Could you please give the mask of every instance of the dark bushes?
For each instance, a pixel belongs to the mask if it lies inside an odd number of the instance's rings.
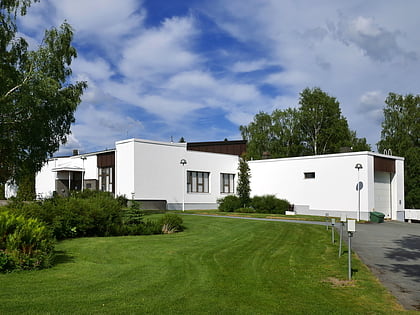
[[[250,213],[254,212],[261,213],[268,213],[283,214],[290,208],[290,203],[286,200],[277,198],[273,195],[256,196],[251,199],[251,207],[242,207],[238,197],[233,195],[230,195],[218,200],[219,206],[219,211],[229,212],[233,212]]]
[[[115,198],[110,194],[106,192],[95,191],[85,190],[87,191],[74,193],[69,197],[56,197],[42,201],[29,203],[17,202],[8,205],[9,211],[27,218],[36,218],[43,222],[51,229],[53,235],[57,240],[76,237],[105,236],[138,235],[163,233],[162,228],[164,223],[158,221],[144,220],[143,212],[135,206],[123,209],[124,198]],[[179,224],[175,227],[179,230]]]
[[[47,224],[51,228],[54,238],[61,239],[88,236],[107,236],[112,235],[112,231],[115,230],[115,225],[122,225],[121,207],[120,203],[111,194],[104,192],[93,192],[88,190],[83,192],[74,193],[69,197],[55,197],[41,202],[27,203],[15,202],[8,206],[14,213],[21,214],[29,218],[36,218]]]
[[[284,214],[288,209],[290,205],[289,202],[283,199],[279,199],[277,198],[273,195],[266,195],[262,196],[256,196],[252,198],[251,205],[255,210],[256,212],[261,213],[269,213]]]
[[[234,195],[230,195],[218,200],[218,207],[220,211],[227,212],[233,212],[242,207],[241,201],[240,201],[239,197],[238,197]]]

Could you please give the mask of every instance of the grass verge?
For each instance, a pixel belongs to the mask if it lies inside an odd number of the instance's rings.
[[[57,264],[51,269],[33,272],[20,272],[0,275],[0,314],[43,314],[50,313],[73,314],[303,314],[388,314],[405,313],[390,294],[383,288],[360,261],[353,259],[354,281],[350,283],[346,281],[347,270],[346,266],[347,256],[337,257],[337,246],[331,244],[330,235],[324,227],[289,223],[237,220],[192,216],[183,216],[187,230],[181,233],[166,235],[74,239],[61,242],[57,245],[58,255]]]

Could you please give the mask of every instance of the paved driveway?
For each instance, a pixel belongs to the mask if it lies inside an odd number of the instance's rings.
[[[406,309],[420,310],[420,224],[397,222],[392,221],[379,224],[357,224],[356,231],[352,240],[352,248],[379,279],[391,292]]]

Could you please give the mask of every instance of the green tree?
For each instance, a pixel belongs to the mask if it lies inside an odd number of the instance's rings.
[[[251,192],[250,185],[250,179],[251,175],[249,166],[245,156],[242,156],[239,161],[239,165],[238,168],[239,172],[238,177],[238,182],[237,193],[239,197],[242,206],[245,207],[249,206],[250,202],[251,202],[250,193]]]
[[[254,119],[249,125],[245,126],[240,125],[240,129],[243,139],[247,141],[247,154],[248,158],[257,159],[262,159],[264,152],[270,152],[272,155],[272,142],[273,138],[272,117],[268,113],[260,112],[255,115]]]
[[[256,114],[253,121],[248,125],[240,127],[242,138],[248,141],[247,148],[248,158],[257,159],[263,158],[266,151],[272,158],[319,154],[336,153],[340,152],[342,147],[348,147],[355,151],[370,151],[371,149],[364,138],[356,138],[356,132],[350,130],[346,119],[342,116],[338,101],[318,88],[310,89],[308,88],[302,91],[300,99],[300,107],[296,109],[288,108],[284,110],[275,109],[271,114],[260,112]]]
[[[405,96],[393,93],[390,93],[385,101],[386,105],[384,109],[384,120],[382,124],[381,140],[378,143],[378,151],[382,152],[386,149],[391,149],[393,155],[405,157],[405,208],[411,208],[420,209],[420,122],[420,95],[415,95],[409,94]]]
[[[319,88],[310,89],[306,88],[300,94],[299,109],[300,115],[300,127],[302,134],[302,140],[304,141],[306,153],[315,155],[322,154],[335,153],[339,152],[341,147],[351,146],[351,132],[349,129],[347,121],[341,114],[339,103],[335,98],[330,96]]]
[[[73,34],[71,26],[65,22],[58,29],[54,28],[46,31],[43,41],[37,50],[29,50],[27,42],[17,35],[16,19],[18,15],[25,15],[28,7],[39,0],[9,0],[0,2],[0,154],[0,183],[6,183],[9,179],[17,182],[29,172],[34,173],[40,169],[45,160],[58,150],[59,146],[67,141],[67,136],[70,132],[70,127],[74,120],[74,113],[81,100],[82,93],[87,86],[85,82],[79,82],[71,83],[70,78],[72,72],[70,66],[73,59],[77,56],[76,49],[71,45]]]

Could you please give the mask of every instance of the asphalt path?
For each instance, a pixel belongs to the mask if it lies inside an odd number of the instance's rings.
[[[379,223],[358,224],[352,240],[352,248],[358,255],[361,259],[390,291],[405,308],[411,310],[420,310],[420,224],[414,223],[408,223],[393,221],[386,222],[378,224]]]
[[[357,224],[355,233],[352,238],[352,250],[356,252],[360,258],[378,278],[385,287],[396,297],[400,304],[409,310],[420,310],[420,224],[391,221],[386,221],[383,223],[373,223]],[[273,221],[305,224],[326,225],[326,222],[279,219],[259,218],[232,216],[189,214],[202,216],[217,217],[263,221]]]

